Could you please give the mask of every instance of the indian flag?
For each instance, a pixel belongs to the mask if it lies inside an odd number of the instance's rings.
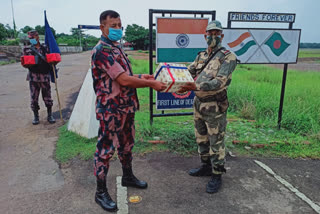
[[[237,39],[229,43],[228,44],[229,47],[233,49],[234,53],[238,56],[240,56],[246,53],[252,46],[257,45],[255,41],[253,39],[250,33],[248,32],[244,32],[246,33],[241,34]]]
[[[208,23],[208,19],[200,18],[157,18],[156,53],[157,59],[157,63],[162,62],[193,62],[198,52],[206,49],[207,45],[204,36]]]

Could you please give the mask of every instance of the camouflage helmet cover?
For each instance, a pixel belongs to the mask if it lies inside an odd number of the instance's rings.
[[[215,20],[210,22],[209,21],[208,27],[207,25],[206,31],[213,30],[220,30],[222,31],[223,29],[220,21]]]

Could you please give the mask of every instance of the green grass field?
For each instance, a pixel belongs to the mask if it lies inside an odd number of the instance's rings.
[[[301,58],[320,58],[320,49],[301,49],[300,48],[298,57]]]
[[[228,151],[247,156],[282,157],[320,159],[320,101],[319,97],[320,87],[320,72],[301,72],[292,70],[288,71],[283,113],[282,130],[277,130],[277,121],[282,79],[282,70],[260,65],[238,65],[228,92],[230,105],[228,115],[229,122],[227,128],[226,143]],[[195,143],[193,121],[192,116],[167,117],[155,118],[153,126],[149,125],[149,88],[138,89],[141,108],[136,114],[136,140],[134,151],[138,153],[145,153],[155,151],[168,151],[186,155],[196,153],[197,147]],[[76,156],[86,159],[92,158],[95,149],[96,139],[88,140],[66,130],[66,125],[60,129],[60,135],[57,145],[56,156],[59,161],[64,162]],[[135,60],[131,59],[134,73],[148,73],[148,62],[144,60]],[[152,145],[147,141],[159,138],[167,143]],[[264,148],[255,148],[255,144],[265,144]],[[235,145],[231,142],[240,141]],[[248,120],[255,120],[249,123]]]

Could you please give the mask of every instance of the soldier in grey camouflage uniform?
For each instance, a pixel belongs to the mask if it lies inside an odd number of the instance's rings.
[[[226,117],[229,104],[227,97],[227,87],[230,86],[232,73],[236,66],[236,56],[232,53],[221,46],[221,41],[223,37],[221,23],[218,21],[213,21],[208,24],[205,37],[209,48],[205,51],[199,52],[194,62],[188,67],[189,71],[195,79],[195,83],[188,83],[181,87],[179,93],[194,89],[196,96],[194,102],[194,117],[196,141],[198,145],[198,151],[200,155],[202,165],[198,168],[189,170],[190,176],[212,176],[206,187],[206,192],[211,193],[218,192],[222,182],[221,178],[221,174],[226,171],[224,167],[225,159],[225,150],[224,139],[227,122]]]

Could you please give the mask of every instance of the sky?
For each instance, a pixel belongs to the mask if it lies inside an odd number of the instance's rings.
[[[296,13],[296,18],[292,28],[297,29],[301,29],[301,42],[315,42],[320,43],[320,28],[318,27],[320,22],[319,14],[320,8],[320,0],[226,0],[196,0],[134,0],[41,0],[0,0],[0,23],[4,24],[8,24],[13,28],[13,14],[14,13],[15,22],[18,30],[27,25],[34,27],[38,25],[44,26],[44,10],[47,10],[47,18],[49,23],[56,31],[56,33],[63,33],[70,34],[70,29],[76,27],[80,24],[85,25],[99,25],[99,14],[105,10],[115,10],[120,14],[122,22],[124,28],[128,25],[136,24],[148,28],[149,23],[149,9],[193,10],[216,10],[216,20],[220,20],[224,28],[227,26],[228,11],[245,12],[289,13]],[[288,24],[260,23],[256,24],[248,23],[234,23],[231,27],[249,27],[288,28]],[[101,35],[100,30],[89,30],[84,33],[99,37]],[[11,1],[13,4],[13,12],[12,12]]]

